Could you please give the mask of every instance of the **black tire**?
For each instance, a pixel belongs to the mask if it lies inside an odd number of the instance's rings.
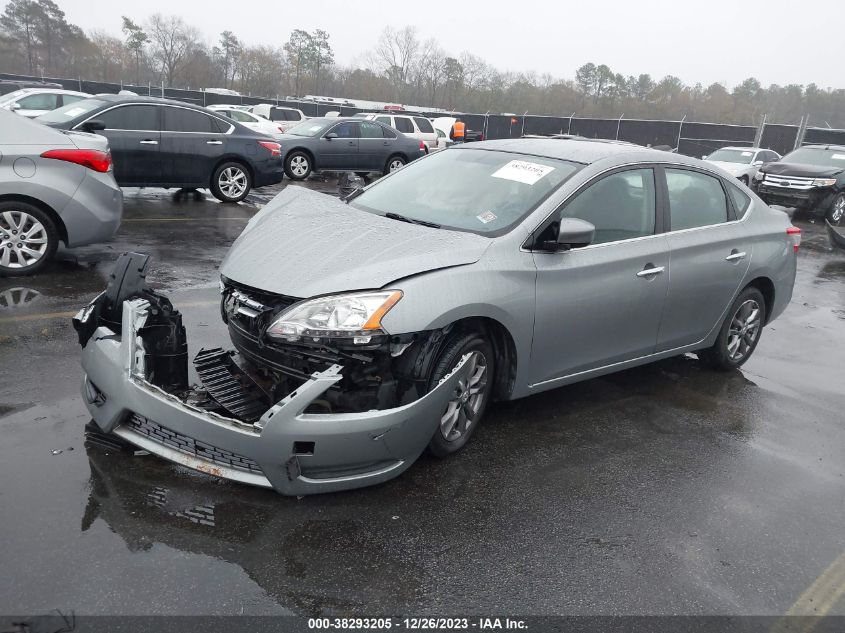
[[[368,177],[370,173],[371,172],[364,172],[361,171],[357,172],[353,172],[358,176],[364,178]]]
[[[742,291],[731,306],[723,323],[713,346],[707,349],[698,352],[699,360],[711,368],[721,371],[729,371],[739,368],[750,358],[759,342],[766,319],[766,303],[763,295],[757,287],[749,286]],[[751,333],[752,328],[740,329],[748,324],[750,320],[750,313],[741,314],[749,302],[753,302],[751,310],[758,310],[755,320],[757,324]],[[738,357],[731,349],[731,347],[738,340],[736,352],[742,352]]]
[[[53,257],[60,239],[56,225],[50,215],[36,206],[24,202],[9,201],[0,203],[0,277],[32,275],[43,269]],[[30,252],[37,252],[38,256],[31,255]]]
[[[234,161],[227,161],[218,166],[213,173],[210,190],[216,198],[225,203],[237,203],[244,199],[252,188],[252,179],[249,171],[244,164]]]
[[[286,174],[290,179],[299,181],[307,179],[312,173],[314,168],[313,159],[308,153],[301,151],[292,151],[285,159],[285,164],[284,168]]]
[[[389,157],[386,162],[383,174],[386,175],[402,167],[407,164],[407,160],[403,156],[395,154]]]
[[[442,458],[457,452],[465,446],[475,431],[486,410],[492,395],[495,374],[494,353],[492,346],[485,337],[477,333],[459,334],[446,343],[435,364],[429,380],[429,391],[438,385],[440,380],[454,369],[466,353],[475,353],[481,356],[474,359],[478,367],[483,367],[481,373],[475,372],[471,374],[467,385],[462,382],[456,391],[428,445],[429,452],[435,456]],[[476,394],[465,395],[472,386],[472,378],[477,378],[476,386],[481,383],[477,401],[472,398]],[[445,419],[451,407],[456,417],[454,425],[450,429],[451,419]]]
[[[828,221],[834,226],[839,226],[845,217],[845,193],[841,193],[835,196],[825,216]]]

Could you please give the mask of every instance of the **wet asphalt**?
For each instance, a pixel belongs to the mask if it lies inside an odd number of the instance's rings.
[[[69,316],[101,290],[115,256],[128,249],[152,254],[155,261],[149,280],[184,312],[191,350],[229,343],[217,308],[217,265],[249,218],[279,187],[256,191],[244,205],[222,205],[207,196],[176,196],[160,190],[127,191],[125,220],[113,243],[67,252],[40,277],[0,280],[0,613],[42,613],[57,609],[84,614],[607,614],[782,614],[802,607],[816,613],[845,613],[845,375],[845,252],[832,252],[820,223],[794,219],[805,232],[793,302],[783,316],[766,328],[756,353],[741,371],[721,375],[702,368],[691,355],[494,406],[465,452],[443,461],[425,457],[398,479],[370,489],[296,499],[199,475],[150,457],[84,445],[83,428],[88,419],[79,394],[79,351]],[[317,181],[308,185],[334,193],[336,183]]]

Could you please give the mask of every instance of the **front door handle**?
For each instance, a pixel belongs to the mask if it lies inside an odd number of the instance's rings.
[[[725,257],[725,260],[730,262],[739,261],[745,258],[747,254],[746,252],[739,252],[734,249],[729,256]]]
[[[205,142],[207,143],[205,144],[214,145],[221,145],[224,143],[220,140],[209,140]]]
[[[645,268],[636,274],[638,277],[649,278],[653,276],[664,272],[665,268],[664,266],[657,267],[650,265]]]
[[[150,139],[144,139],[140,141],[140,144],[151,145],[158,145],[158,141]]]

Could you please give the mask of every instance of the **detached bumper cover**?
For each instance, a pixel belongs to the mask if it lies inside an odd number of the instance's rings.
[[[229,480],[270,488],[287,495],[302,495],[363,487],[389,480],[407,469],[421,454],[435,431],[459,380],[468,378],[466,358],[436,388],[415,402],[397,408],[360,413],[308,414],[302,412],[341,377],[342,367],[336,365],[311,377],[305,384],[266,411],[254,425],[196,408],[146,381],[144,343],[138,333],[148,317],[149,302],[142,299],[124,301],[120,336],[105,327],[98,327],[83,349],[82,363],[85,373],[82,391],[87,408],[102,431],[114,433],[133,444],[163,458],[186,467]]]

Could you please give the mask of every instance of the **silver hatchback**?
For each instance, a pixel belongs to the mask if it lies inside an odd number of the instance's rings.
[[[0,276],[33,274],[43,268],[53,256],[61,241],[69,248],[109,240],[120,225],[123,201],[122,194],[113,177],[108,142],[104,137],[91,134],[56,130],[7,111],[0,110]]]
[[[364,486],[391,479],[409,467],[425,449],[443,458],[466,445],[492,401],[510,400],[690,351],[717,370],[736,370],[753,354],[764,326],[783,313],[792,296],[800,234],[784,212],[771,209],[728,173],[695,159],[626,144],[566,139],[521,139],[474,143],[425,157],[342,200],[291,186],[253,217],[220,266],[222,314],[240,362],[223,349],[202,351],[193,362],[204,384],[195,395],[187,383],[187,346],[180,318],[167,301],[124,274],[143,267],[125,260],[114,278],[124,280],[125,293],[114,285],[77,318],[86,375],[84,398],[98,428],[175,462],[222,477],[272,488],[286,494],[304,494]],[[164,348],[159,332],[176,332]]]

